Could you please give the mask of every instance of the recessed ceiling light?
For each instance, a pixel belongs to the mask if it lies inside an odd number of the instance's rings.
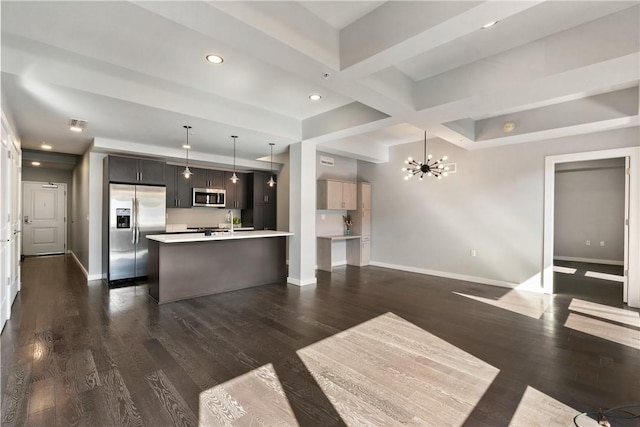
[[[224,59],[220,56],[211,54],[206,56],[206,60],[211,63],[216,64],[220,64],[224,62]]]
[[[313,101],[317,101],[321,99],[322,98],[321,95],[317,94],[311,94],[313,95],[309,95],[309,99]]]
[[[492,27],[498,23],[498,21],[492,21],[482,26],[481,29],[487,29],[491,27]]]
[[[184,143],[182,147],[185,149],[189,149],[192,147],[189,145],[185,144]]]
[[[41,164],[40,162],[36,161],[32,161],[31,164],[33,166],[40,166]]]
[[[42,149],[47,150],[51,150],[52,148],[52,146],[44,142],[42,142],[41,147]]]

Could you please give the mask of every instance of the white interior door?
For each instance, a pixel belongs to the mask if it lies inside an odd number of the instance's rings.
[[[628,304],[629,276],[628,272],[629,270],[629,227],[630,205],[630,158],[628,155],[625,159],[625,196],[624,219],[624,268],[623,273],[624,277],[623,286],[623,302]]]
[[[66,184],[53,184],[37,182],[23,182],[23,200],[22,249],[24,255],[38,255],[64,253],[66,246]]]
[[[9,143],[9,136],[3,124],[1,131],[0,158],[0,305],[0,330],[10,316],[10,309],[13,298],[10,294],[10,270],[9,265],[11,242],[11,233],[10,198],[11,182],[9,172],[10,168]]]

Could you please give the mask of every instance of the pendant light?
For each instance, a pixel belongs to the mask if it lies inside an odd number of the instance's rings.
[[[233,174],[231,178],[230,179],[234,185],[236,183],[240,180],[236,174],[236,142],[237,136],[233,135],[232,135],[234,147],[233,156]]]
[[[273,156],[273,146],[276,144],[272,143],[269,143],[271,149],[270,166],[270,179],[267,183],[269,187],[273,187],[276,183],[276,181],[274,180],[272,164]]]
[[[410,157],[404,163],[411,166],[401,168],[402,170],[408,172],[404,179],[407,180],[417,174],[420,174],[419,179],[422,180],[424,175],[433,176],[439,179],[448,176],[449,167],[441,163],[449,158],[446,155],[437,161],[432,161],[432,156],[430,153],[427,157],[426,150],[426,138],[427,134],[425,130],[424,135],[424,158],[423,162],[418,162]]]
[[[192,173],[189,168],[188,161],[189,151],[190,147],[189,142],[189,131],[192,127],[188,125],[187,125],[182,126],[186,129],[186,142],[185,146],[186,150],[186,165],[184,170],[183,173],[182,173],[185,179],[189,179],[192,174]]]

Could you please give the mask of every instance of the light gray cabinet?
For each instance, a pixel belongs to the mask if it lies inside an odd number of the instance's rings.
[[[359,182],[356,189],[357,195],[357,205],[355,210],[349,212],[352,218],[353,224],[353,232],[357,235],[361,236],[358,248],[352,247],[352,253],[347,255],[352,258],[353,263],[359,261],[359,266],[369,265],[370,261],[371,245],[371,183]]]
[[[357,206],[357,184],[353,182],[348,182],[336,180],[319,180],[317,188],[317,209],[326,210],[355,210]]]

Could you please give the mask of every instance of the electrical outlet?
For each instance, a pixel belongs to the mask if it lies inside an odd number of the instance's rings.
[[[587,240],[586,242],[586,246],[590,246],[591,243],[590,240]]]
[[[470,256],[472,257],[476,257],[476,251],[475,249],[471,249],[470,252]]]
[[[320,218],[321,220],[325,220],[326,219],[326,215],[325,214],[321,214]]]
[[[605,241],[600,241],[600,246],[605,246]]]

